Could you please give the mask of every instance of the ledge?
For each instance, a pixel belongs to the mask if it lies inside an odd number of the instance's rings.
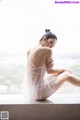
[[[32,101],[28,102],[28,100],[25,100],[23,94],[0,94],[0,102],[1,106],[3,104],[80,104],[80,94],[54,94],[47,99],[48,100],[42,101]]]

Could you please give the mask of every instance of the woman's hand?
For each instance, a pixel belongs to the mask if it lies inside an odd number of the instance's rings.
[[[51,58],[51,61],[47,64],[47,68],[52,68],[53,66],[53,60]]]
[[[53,67],[53,63],[49,63],[47,66],[48,68],[52,68]]]

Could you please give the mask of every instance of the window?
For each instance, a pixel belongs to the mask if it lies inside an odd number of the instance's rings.
[[[67,7],[59,5],[57,6],[53,1],[45,0],[33,0],[23,0],[25,1],[19,0],[9,0],[5,1],[3,0],[1,1],[0,2],[0,93],[17,93],[15,94],[21,93],[21,88],[24,77],[26,69],[26,56],[27,50],[37,44],[41,37],[44,33],[44,30],[47,28],[51,29],[58,37],[58,41],[56,46],[53,50],[54,53],[53,58],[55,57],[55,63],[58,67],[59,66],[71,69],[73,73],[79,76],[80,76],[80,48],[79,41],[80,37],[79,36],[80,26],[79,11],[80,7],[79,6],[71,5],[67,10]],[[79,92],[80,88],[72,86],[72,85],[66,83],[56,92],[68,93],[72,93]]]

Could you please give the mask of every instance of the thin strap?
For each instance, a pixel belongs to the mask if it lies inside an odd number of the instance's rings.
[[[38,48],[31,56],[29,53],[28,57],[34,68],[35,68],[35,66],[32,60],[32,56],[42,47]]]
[[[30,61],[33,66],[34,67],[35,67],[34,63],[33,63],[30,55],[28,55],[28,61]]]
[[[32,67],[35,67],[34,62],[33,64],[32,57],[34,55],[30,56],[30,60],[32,65],[34,66]]]

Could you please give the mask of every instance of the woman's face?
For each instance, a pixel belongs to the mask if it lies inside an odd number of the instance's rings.
[[[57,41],[56,39],[47,39],[49,40],[45,40],[45,46],[50,48],[54,47]]]

